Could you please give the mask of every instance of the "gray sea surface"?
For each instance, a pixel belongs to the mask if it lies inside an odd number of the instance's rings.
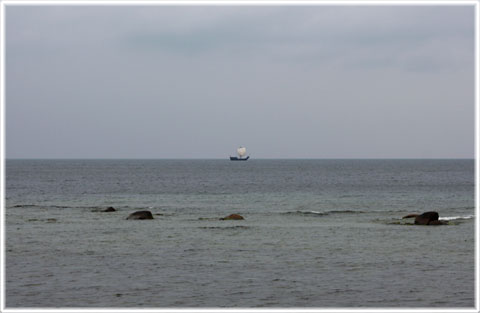
[[[246,162],[232,162],[228,160],[6,160],[6,308],[38,307],[151,307],[155,308],[220,307],[394,307],[425,308],[474,307],[475,256],[474,160],[250,160]],[[438,226],[419,226],[401,216],[435,210],[450,225]],[[153,213],[154,220],[125,220],[129,213],[146,209]],[[241,214],[245,220],[218,220],[232,213]],[[99,212],[112,205],[117,212]]]

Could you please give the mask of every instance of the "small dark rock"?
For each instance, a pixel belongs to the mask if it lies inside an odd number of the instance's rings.
[[[232,214],[223,218],[220,218],[220,220],[245,220],[243,219],[245,218],[240,215],[236,214]]]
[[[112,207],[108,207],[107,209],[101,211],[104,212],[115,212],[116,210],[116,209]]]
[[[153,219],[153,216],[151,212],[149,211],[138,211],[131,214],[127,217],[127,220],[131,220],[129,219],[135,220],[152,219]]]

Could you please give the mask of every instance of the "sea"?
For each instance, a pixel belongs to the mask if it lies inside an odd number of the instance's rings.
[[[5,292],[7,308],[350,308],[473,308],[475,304],[475,163],[473,159],[251,159],[245,162],[214,159],[210,160],[52,159],[7,159],[5,167]],[[413,219],[402,219],[406,214],[436,211],[448,225],[431,226],[413,225]],[[154,220],[126,220],[132,212],[150,210]],[[244,220],[220,220],[231,214],[240,214]],[[108,207],[114,207],[116,212],[101,212]]]

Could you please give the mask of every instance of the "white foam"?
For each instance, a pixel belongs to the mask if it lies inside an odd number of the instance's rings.
[[[469,219],[474,218],[474,215],[468,215],[464,216],[459,216],[443,217],[439,217],[439,220],[448,220],[465,219]]]

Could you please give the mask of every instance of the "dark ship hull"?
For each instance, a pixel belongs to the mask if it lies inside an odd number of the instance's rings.
[[[245,157],[247,158],[242,158],[234,157],[230,156],[230,160],[233,161],[247,161],[249,158],[249,156]]]

